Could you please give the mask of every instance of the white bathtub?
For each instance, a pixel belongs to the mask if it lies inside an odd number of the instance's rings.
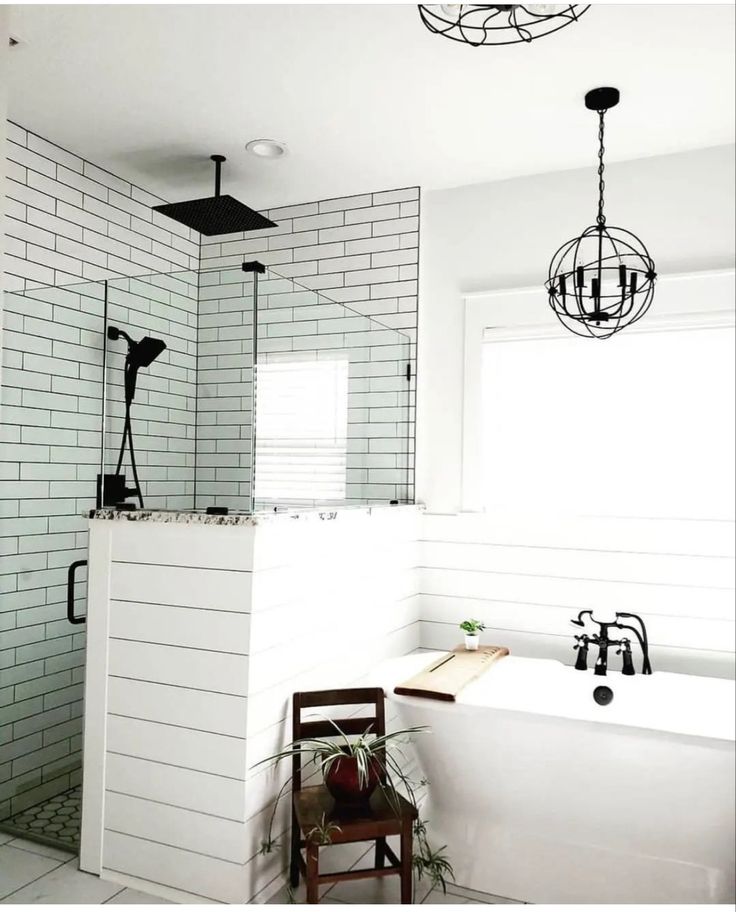
[[[415,737],[418,756],[430,783],[426,814],[435,839],[447,844],[459,884],[512,899],[536,903],[722,903],[734,901],[734,684],[730,681],[658,672],[651,676],[623,677],[619,672],[596,678],[592,672],[579,672],[556,661],[506,657],[463,691],[456,704],[393,695],[393,686],[424,667],[441,653],[422,653],[384,664],[378,674],[405,725],[429,724],[434,733]],[[615,695],[609,706],[600,706],[591,698],[594,687],[610,685]]]

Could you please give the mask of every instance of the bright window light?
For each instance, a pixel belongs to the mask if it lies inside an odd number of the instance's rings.
[[[624,334],[603,342],[568,337],[485,342],[483,348],[483,449],[484,504],[486,509],[560,515],[729,520],[734,516],[734,337],[732,328],[699,328]]]
[[[258,500],[317,501],[344,500],[346,495],[348,381],[348,360],[325,360],[321,361],[274,362],[259,365],[257,371],[256,454],[255,495]]]

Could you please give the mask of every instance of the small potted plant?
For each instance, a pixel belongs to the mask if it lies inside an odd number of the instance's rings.
[[[480,633],[485,629],[485,625],[480,621],[473,619],[466,619],[459,625],[465,636],[465,650],[474,651],[478,650],[480,641]]]

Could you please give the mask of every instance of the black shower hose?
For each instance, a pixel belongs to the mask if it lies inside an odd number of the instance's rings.
[[[128,384],[126,381],[125,410],[125,415],[123,432],[116,470],[116,474],[120,473],[124,456],[126,439],[127,439],[130,454],[131,466],[135,483],[136,493],[141,509],[145,509],[138,474],[133,441],[131,418],[130,411],[132,400],[128,393]],[[128,362],[126,358],[125,372],[127,381],[127,375],[129,368]]]

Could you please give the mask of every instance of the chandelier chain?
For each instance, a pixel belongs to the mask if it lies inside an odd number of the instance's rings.
[[[598,154],[599,162],[598,170],[599,184],[599,194],[597,224],[602,227],[605,226],[606,221],[604,211],[604,192],[605,188],[604,171],[604,155],[605,151],[604,142],[604,138],[605,122],[604,124],[605,110],[599,111],[599,129],[598,133],[599,145],[599,150]]]

